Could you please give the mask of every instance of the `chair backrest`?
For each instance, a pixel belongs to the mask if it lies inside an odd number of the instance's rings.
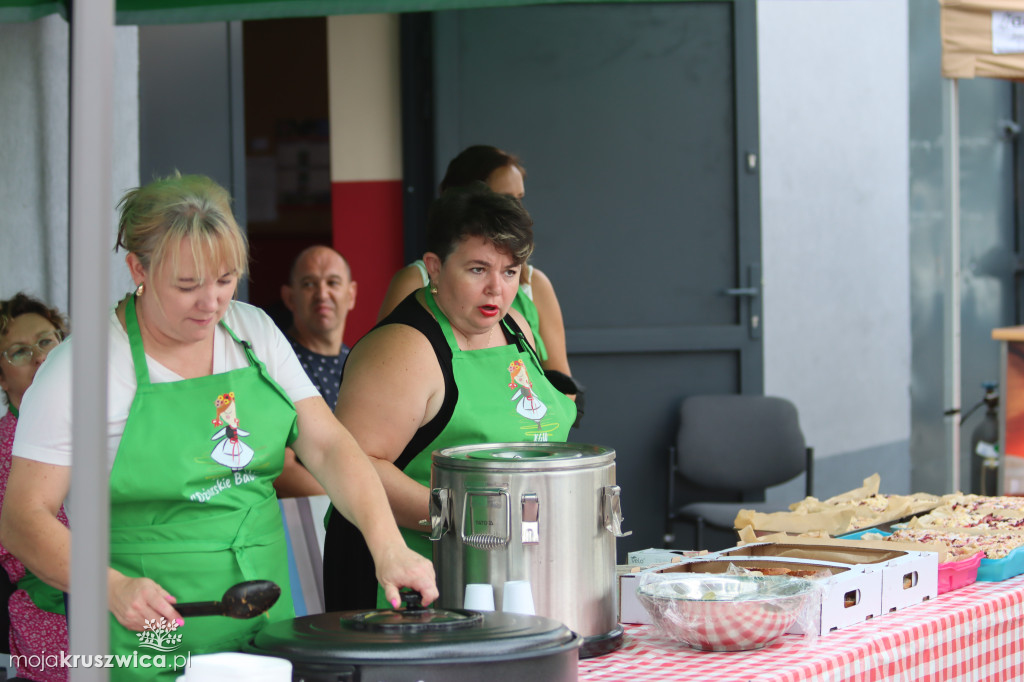
[[[806,443],[799,425],[797,410],[791,402],[782,398],[756,395],[708,395],[687,397],[681,407],[681,422],[677,437],[677,468],[688,481],[707,488],[738,491],[764,489],[793,479],[806,470]]]

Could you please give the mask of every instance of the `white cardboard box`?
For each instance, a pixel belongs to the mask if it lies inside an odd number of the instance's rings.
[[[934,552],[906,552],[907,556],[887,562],[883,569],[882,598],[883,614],[938,597],[938,555]]]
[[[695,556],[700,556],[709,554],[706,550],[685,550],[654,548],[634,551],[628,553],[628,564],[631,566],[650,566],[678,562],[685,558],[691,558]]]
[[[618,622],[625,624],[652,624],[652,620],[649,614],[640,602],[636,594],[636,588],[638,584],[639,572],[634,573],[626,572],[618,575],[619,593],[619,611]]]
[[[897,549],[888,550],[862,547],[815,545],[776,543],[756,543],[720,551],[712,555],[718,557],[776,557],[794,560],[812,560],[847,566],[859,566],[867,572],[880,572],[882,576],[882,590],[880,596],[879,614],[883,614],[937,597],[938,590],[938,555],[933,552],[920,552]]]

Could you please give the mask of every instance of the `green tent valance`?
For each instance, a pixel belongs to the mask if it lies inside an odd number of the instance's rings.
[[[47,15],[57,13],[66,15],[64,0],[0,0],[0,22],[23,22],[35,20]]]
[[[549,5],[591,3],[595,0],[116,0],[116,24],[124,25],[170,24],[352,14],[414,12],[536,5]],[[16,22],[31,21],[56,12],[67,17],[67,0],[0,0],[0,22]],[[666,2],[679,0],[596,0],[598,2]]]

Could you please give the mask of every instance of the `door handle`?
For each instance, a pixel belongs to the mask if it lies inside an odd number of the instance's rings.
[[[748,316],[748,334],[750,339],[756,341],[761,338],[761,309],[762,305],[760,301],[762,283],[759,265],[751,265],[746,268],[746,277],[740,278],[741,283],[745,278],[747,286],[736,287],[725,289],[722,294],[741,299],[746,299],[746,303],[739,303],[739,309]]]

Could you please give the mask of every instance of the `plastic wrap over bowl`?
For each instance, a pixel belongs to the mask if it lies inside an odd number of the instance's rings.
[[[786,576],[722,575],[717,574],[642,575],[637,591],[639,600],[651,615],[654,622],[665,635],[694,649],[713,651],[738,651],[762,648],[779,639],[800,618],[816,587],[810,580]]]

